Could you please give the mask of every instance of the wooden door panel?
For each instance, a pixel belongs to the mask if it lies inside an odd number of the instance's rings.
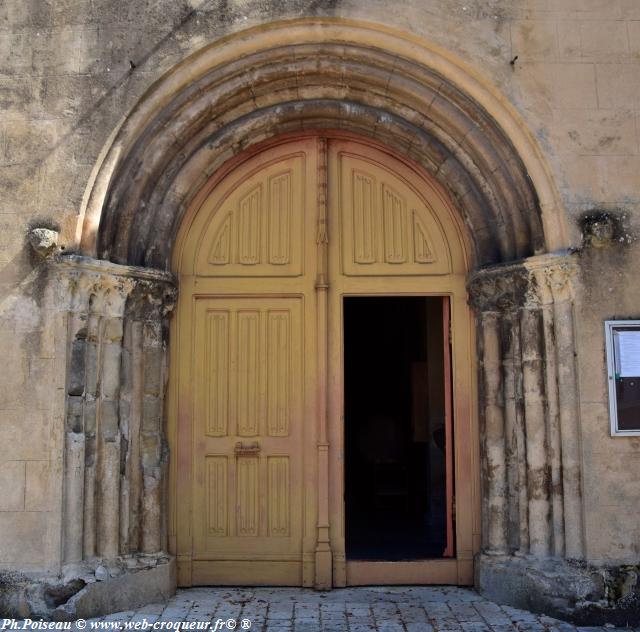
[[[208,199],[201,210],[202,233],[197,245],[196,260],[196,274],[203,276],[230,277],[266,277],[299,276],[303,274],[304,237],[305,225],[305,195],[304,182],[309,166],[304,152],[295,152],[276,158],[269,164],[260,166],[258,172],[246,174],[231,184],[228,189]]]
[[[194,559],[253,561],[300,560],[302,536],[302,427],[304,399],[302,378],[304,356],[302,298],[208,296],[197,298],[195,307],[193,369],[195,398],[194,417],[195,492],[194,505]]]
[[[430,205],[401,176],[373,158],[344,151],[332,152],[331,157],[339,163],[335,172],[339,175],[339,198],[342,233],[341,237],[342,267],[344,274],[351,276],[388,276],[443,275],[451,272],[449,247],[441,226]]]

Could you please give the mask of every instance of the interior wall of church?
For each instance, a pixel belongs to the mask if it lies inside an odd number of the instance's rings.
[[[190,54],[225,35],[272,20],[319,15],[374,21],[421,37],[456,56],[505,96],[538,142],[558,187],[569,230],[569,246],[581,249],[576,308],[576,328],[581,405],[583,476],[587,556],[593,562],[618,563],[639,559],[640,529],[634,510],[640,503],[640,437],[610,437],[603,326],[606,318],[640,318],[640,287],[634,270],[640,269],[640,36],[640,3],[633,0],[409,0],[399,3],[377,0],[6,0],[0,4],[0,354],[3,360],[0,382],[0,444],[4,449],[0,470],[0,569],[56,570],[60,563],[64,390],[63,342],[53,335],[42,263],[27,241],[29,227],[55,228],[66,251],[75,250],[78,215],[91,174],[112,131],[155,81]],[[584,214],[609,213],[615,222],[614,241],[583,247]]]

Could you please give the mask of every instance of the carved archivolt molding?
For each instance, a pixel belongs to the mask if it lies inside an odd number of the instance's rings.
[[[512,260],[565,246],[563,220],[554,190],[536,148],[515,114],[467,69],[447,55],[414,38],[372,24],[318,19],[277,23],[232,36],[192,56],[161,80],[132,112],[114,138],[92,184],[82,228],[82,251],[109,260],[168,269],[171,245],[182,216],[194,196],[230,158],[264,140],[286,132],[320,129],[347,130],[373,139],[419,163],[447,188],[465,220],[479,265]]]

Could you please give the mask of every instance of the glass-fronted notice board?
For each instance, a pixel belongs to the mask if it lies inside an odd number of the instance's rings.
[[[605,329],[608,371],[610,414],[612,435],[640,435],[640,320],[625,320],[605,321]]]

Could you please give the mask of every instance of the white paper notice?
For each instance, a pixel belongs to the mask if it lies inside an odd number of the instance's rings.
[[[616,332],[618,337],[619,353],[619,377],[640,377],[640,330],[638,331],[620,331]]]

